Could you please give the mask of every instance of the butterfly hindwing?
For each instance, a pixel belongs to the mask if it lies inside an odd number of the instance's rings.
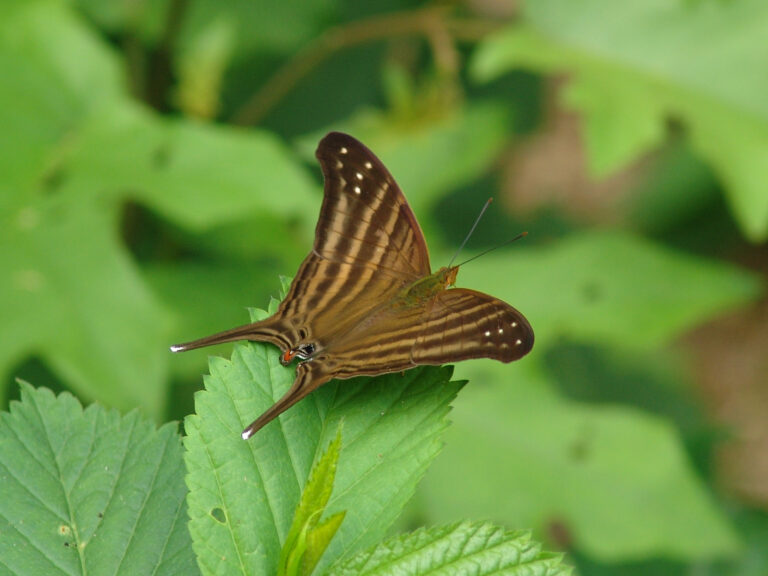
[[[477,291],[459,288],[441,291],[429,306],[421,327],[421,332],[415,342],[412,355],[414,362],[418,364],[440,364],[474,358],[489,358],[505,362],[519,359],[530,351],[534,342],[534,335],[531,326],[522,314],[501,300]]]

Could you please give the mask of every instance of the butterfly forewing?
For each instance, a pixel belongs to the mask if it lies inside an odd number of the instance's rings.
[[[427,248],[417,221],[394,179],[375,155],[357,140],[345,134],[331,132],[319,143],[316,153],[324,175],[324,198],[316,229],[314,248],[302,264],[277,314],[288,320],[296,332],[296,340],[312,341],[319,348],[329,345],[340,334],[346,334],[379,304],[387,302],[402,288],[430,273]]]
[[[400,284],[414,281],[430,273],[429,258],[424,238],[418,223],[394,179],[374,154],[358,141],[346,134],[330,133],[319,144],[316,155],[321,164],[325,181],[324,199],[316,231],[314,250],[318,255],[330,261],[353,263],[376,270],[382,282],[396,282]]]

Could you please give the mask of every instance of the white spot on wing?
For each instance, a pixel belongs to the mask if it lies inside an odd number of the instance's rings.
[[[486,337],[490,337],[491,333],[490,331],[485,331],[485,335]]]
[[[363,180],[363,174],[359,172],[356,173],[356,178],[361,181]]]
[[[345,147],[341,147],[340,149],[340,153],[342,154],[346,154],[348,153],[348,149]]]
[[[355,186],[354,188],[354,192],[359,195],[360,193],[361,195],[361,188],[359,186]]]
[[[372,163],[370,161],[366,161],[365,164],[364,163],[366,169],[372,169]]]
[[[342,169],[344,165],[343,164],[340,160],[337,160],[336,164],[336,168],[338,169]]]
[[[515,343],[516,346],[518,346],[522,344],[522,340],[518,339],[517,339]]]
[[[503,334],[503,328],[499,328],[498,331],[499,334]]]

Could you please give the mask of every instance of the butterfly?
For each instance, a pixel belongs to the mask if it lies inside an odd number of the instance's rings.
[[[324,177],[324,198],[316,228],[314,246],[301,265],[276,313],[267,319],[170,347],[175,352],[238,340],[265,341],[281,348],[280,362],[285,366],[298,359],[295,381],[285,395],[246,428],[241,435],[246,439],[287,409],[329,380],[402,371],[421,365],[437,365],[472,358],[492,358],[506,363],[521,358],[532,349],[535,334],[525,317],[513,307],[494,297],[470,289],[453,288],[459,266],[447,266],[432,274],[424,235],[400,188],[380,160],[358,140],[346,134],[331,131],[320,142],[316,152]]]

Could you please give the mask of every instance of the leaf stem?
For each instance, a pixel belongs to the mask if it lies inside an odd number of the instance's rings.
[[[324,33],[299,52],[284,65],[244,104],[233,115],[232,122],[241,125],[257,125],[277,103],[320,63],[336,52],[349,47],[378,40],[404,36],[425,35],[433,54],[439,72],[454,76],[458,75],[459,61],[458,52],[455,46],[457,38],[471,38],[475,40],[496,29],[499,25],[483,20],[449,20],[446,7],[429,7],[421,10],[375,16],[368,19],[333,28]]]

